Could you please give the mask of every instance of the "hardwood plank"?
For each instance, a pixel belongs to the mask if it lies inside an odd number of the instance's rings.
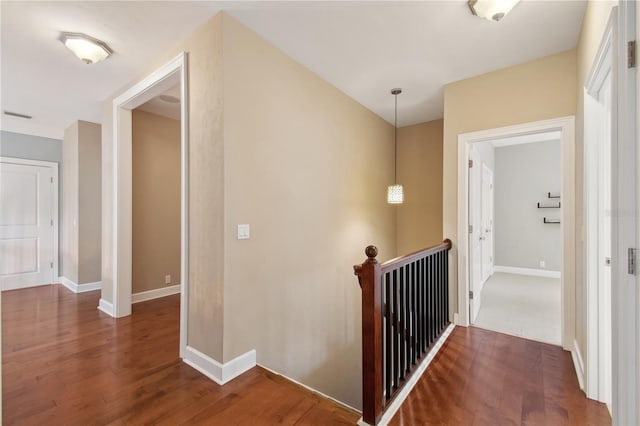
[[[2,293],[3,408],[3,425],[53,425],[226,424],[355,424],[360,415],[261,368],[256,367],[222,387],[178,359],[180,297],[176,295],[134,305],[132,317],[114,319],[98,310],[99,292],[75,294],[58,284]]]
[[[418,382],[401,408],[391,421],[390,425],[564,425],[582,425],[607,426],[612,423],[606,405],[586,398],[579,388],[570,354],[559,347],[471,327],[467,328],[457,327]]]

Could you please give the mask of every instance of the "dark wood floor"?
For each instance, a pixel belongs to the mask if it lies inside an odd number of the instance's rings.
[[[4,425],[83,425],[196,424],[217,425],[304,424],[311,425],[334,424],[355,424],[359,415],[324,399],[276,375],[257,367],[222,387],[178,360],[179,318],[179,295],[133,305],[133,316],[116,320],[97,310],[99,292],[74,294],[59,284],[6,292],[2,293],[2,396]]]
[[[611,425],[611,420],[605,405],[586,398],[579,388],[570,354],[558,347],[471,327],[467,328],[457,327],[422,377],[390,424],[395,425],[573,425]]]

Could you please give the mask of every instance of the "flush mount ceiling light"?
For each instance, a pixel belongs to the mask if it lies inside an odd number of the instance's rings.
[[[159,96],[159,99],[165,102],[174,104],[176,103],[180,103],[180,99],[174,96],[164,94]]]
[[[87,64],[92,64],[103,60],[110,56],[113,52],[109,46],[102,41],[82,33],[69,33],[63,32],[60,39],[64,43],[67,48],[73,52],[76,56]]]
[[[397,95],[403,92],[400,88],[395,88],[391,90],[391,94],[394,95],[395,101],[394,131],[394,185],[388,186],[387,201],[390,204],[402,204],[404,200],[403,186],[397,183]]]
[[[468,4],[473,14],[488,20],[499,21],[520,1],[518,0],[468,0]]]

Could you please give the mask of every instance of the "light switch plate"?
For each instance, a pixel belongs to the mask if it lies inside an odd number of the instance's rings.
[[[248,224],[239,224],[237,227],[237,236],[238,240],[247,239],[251,238],[250,237],[250,225]]]

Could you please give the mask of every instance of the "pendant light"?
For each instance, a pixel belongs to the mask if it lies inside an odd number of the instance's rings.
[[[397,95],[402,93],[402,89],[398,88],[391,89],[391,93],[395,98],[395,106],[394,129],[394,185],[388,186],[387,199],[388,204],[402,204],[404,200],[403,186],[397,183]]]

